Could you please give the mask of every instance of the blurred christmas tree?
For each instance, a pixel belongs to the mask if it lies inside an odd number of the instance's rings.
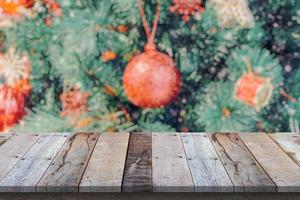
[[[76,131],[80,130],[117,131],[285,131],[299,131],[300,113],[300,0],[209,0],[205,1],[193,0],[111,0],[0,0],[0,131],[17,130],[24,132],[39,131]]]

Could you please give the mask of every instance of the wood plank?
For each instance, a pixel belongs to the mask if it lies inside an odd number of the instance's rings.
[[[0,147],[2,145],[6,142],[8,142],[6,141],[10,139],[8,138],[10,138],[15,134],[11,133],[3,133],[5,134],[0,133]]]
[[[38,192],[78,192],[79,184],[91,155],[100,134],[94,133],[78,133],[73,135],[72,135],[64,145],[38,184],[37,189]]]
[[[248,150],[237,134],[233,133],[216,133],[214,134],[209,134],[211,140],[213,144],[219,155],[219,156],[225,167],[227,172],[231,179],[234,186],[235,192],[275,192],[276,190],[275,184],[273,183],[269,177]]]
[[[276,184],[278,192],[300,192],[300,168],[277,144],[269,137],[265,134],[261,133],[254,134],[250,133],[246,133],[242,134],[239,134],[241,138],[251,152]]]
[[[195,192],[232,192],[234,191],[232,183],[213,146],[207,134],[205,133],[182,133],[181,135],[187,157],[188,162],[192,175],[193,180],[195,185]]]
[[[45,134],[41,136],[38,140],[32,147],[21,159],[2,181],[0,183],[0,192],[34,192],[37,184],[40,179],[51,163],[55,156],[58,152],[66,140],[69,134],[67,133],[54,133],[50,134]]]
[[[293,159],[297,162],[300,167],[300,135],[298,134],[289,134],[277,133],[275,134],[271,134],[269,135],[276,143],[280,145],[283,150]]]
[[[23,134],[19,133],[21,134],[16,134],[11,137],[8,141],[1,146],[0,151],[0,182],[6,175],[15,165],[21,158],[33,145],[38,139],[40,135],[34,134]]]
[[[121,192],[121,186],[126,157],[129,137],[129,133],[109,133],[105,134],[101,134],[97,144],[92,155],[86,171],[80,184],[79,192]]]
[[[131,133],[128,151],[125,168],[124,176],[122,186],[122,192],[153,192],[152,183],[152,133]]]
[[[154,192],[194,192],[194,185],[189,168],[183,146],[181,138],[180,133],[152,133],[152,153],[153,187]]]

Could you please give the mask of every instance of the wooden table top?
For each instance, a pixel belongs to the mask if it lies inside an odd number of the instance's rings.
[[[13,133],[9,134],[0,134],[0,192],[142,192],[146,191],[151,192],[300,192],[300,135],[287,133],[266,134],[262,133],[145,133],[48,133],[38,134]]]

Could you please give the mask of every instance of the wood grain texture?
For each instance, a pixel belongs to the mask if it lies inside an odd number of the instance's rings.
[[[237,134],[233,133],[217,133],[213,134],[209,134],[212,142],[219,155],[221,160],[225,167],[227,172],[230,177],[233,184],[236,192],[275,192],[276,190],[275,184],[273,183],[269,177],[248,150]]]
[[[31,148],[21,159],[15,166],[6,176],[0,183],[0,192],[34,192],[37,184],[40,179],[51,163],[55,156],[58,152],[66,140],[69,134],[65,133],[55,133],[53,134],[46,134],[41,136],[38,140]]]
[[[0,148],[1,146],[2,145],[8,141],[13,135],[16,135],[13,133],[3,133],[5,134],[1,133],[0,134]]]
[[[283,150],[293,159],[297,162],[300,167],[300,135],[298,134],[297,134],[277,133],[275,134],[271,134],[269,135],[276,143],[280,145]]]
[[[125,167],[124,178],[123,177],[122,190],[124,192],[152,192],[153,188],[152,187],[152,133],[131,133],[130,139]]]
[[[234,191],[232,183],[213,146],[207,134],[205,133],[183,133],[181,134],[188,162],[192,175],[195,186],[195,192],[232,192]]]
[[[102,134],[90,133],[68,134],[55,133],[51,134],[18,134],[0,135],[0,141],[4,141],[0,147],[0,192],[95,192],[139,192],[143,191],[150,192],[228,192],[233,190],[237,192],[272,192],[276,191],[283,192],[300,192],[300,174],[299,156],[300,136],[295,134],[279,133],[268,135],[261,133],[254,134],[246,133],[219,133],[215,134],[197,133],[124,133],[116,133]]]
[[[80,185],[80,192],[121,192],[121,186],[126,157],[129,137],[129,133],[108,133],[106,134],[101,134],[96,146],[92,155],[89,163]]]
[[[37,189],[38,192],[78,192],[78,187],[91,155],[100,134],[94,133],[77,133],[72,135],[64,145],[38,184]]]
[[[34,134],[23,134],[19,133],[21,134],[16,134],[12,136],[9,140],[0,147],[0,182],[6,175],[15,165],[21,158],[33,145],[38,139],[41,136]]]
[[[265,170],[276,184],[278,192],[300,192],[300,167],[268,136],[266,134],[260,133],[255,134],[249,133],[239,134],[241,138],[248,148]]]
[[[194,192],[194,185],[185,154],[181,138],[180,133],[152,133],[152,152],[153,188],[155,192]]]

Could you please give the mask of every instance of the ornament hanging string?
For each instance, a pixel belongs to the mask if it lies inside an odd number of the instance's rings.
[[[252,65],[248,57],[243,57],[242,59],[244,62],[246,66],[247,70],[249,73],[253,73],[253,70]]]
[[[142,21],[144,28],[148,41],[145,47],[145,50],[155,50],[156,48],[156,46],[154,42],[155,35],[156,33],[159,20],[161,7],[160,4],[160,0],[157,0],[157,4],[155,17],[154,19],[153,26],[151,32],[150,31],[149,25],[145,16],[145,14],[143,6],[142,0],[137,0],[139,10]]]

